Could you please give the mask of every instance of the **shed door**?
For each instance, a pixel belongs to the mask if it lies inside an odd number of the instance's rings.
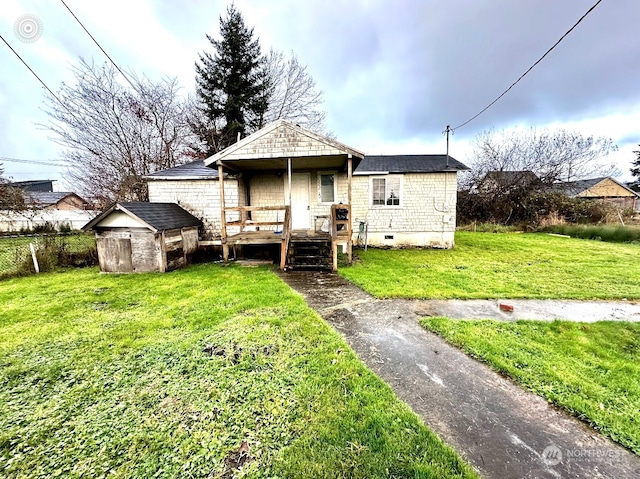
[[[291,201],[292,229],[306,230],[310,229],[310,210],[309,191],[310,173],[293,173],[291,180]],[[288,185],[285,185],[285,195],[287,195]],[[284,200],[288,203],[288,197]]]
[[[132,255],[131,240],[127,238],[112,238],[110,237],[104,238],[98,237],[96,243],[101,272],[133,272]]]

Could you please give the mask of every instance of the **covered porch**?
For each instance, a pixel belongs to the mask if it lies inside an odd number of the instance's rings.
[[[221,242],[224,260],[229,261],[229,248],[238,245],[280,245],[280,269],[300,267],[305,259],[313,262],[309,266],[323,265],[322,256],[326,253],[328,267],[337,271],[338,248],[342,245],[350,263],[352,259],[352,173],[364,154],[336,141],[281,120],[249,136],[206,160],[205,164],[218,168],[220,194]],[[229,198],[229,192],[225,190],[225,174],[236,176],[239,185],[237,202]]]

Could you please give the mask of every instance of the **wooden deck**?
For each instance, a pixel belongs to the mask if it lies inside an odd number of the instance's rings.
[[[332,270],[337,272],[338,258],[338,245],[346,245],[349,264],[352,259],[352,245],[351,204],[332,204],[331,209],[331,224],[329,232],[320,232],[312,230],[292,230],[291,209],[290,205],[266,206],[221,207],[222,226],[221,231],[221,241],[224,262],[228,262],[230,247],[241,245],[280,245],[280,268],[286,270],[288,259],[295,260],[304,258],[316,260],[318,264],[323,257],[330,258]],[[284,211],[283,221],[257,222],[248,220],[249,214],[255,211]],[[234,213],[240,216],[237,220],[227,221],[227,213]],[[228,227],[238,228],[239,232],[229,234]],[[224,198],[224,188],[221,180],[221,198]],[[272,229],[259,229],[266,226]]]

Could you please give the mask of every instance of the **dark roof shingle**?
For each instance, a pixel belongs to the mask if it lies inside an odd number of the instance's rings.
[[[162,179],[178,179],[182,178],[187,179],[211,179],[218,178],[218,170],[204,165],[204,160],[197,160],[195,161],[146,175],[146,178],[153,180]]]
[[[119,203],[119,205],[159,231],[194,226],[199,226],[203,223],[197,218],[177,204],[173,203],[128,202]]]
[[[202,221],[197,218],[176,203],[125,202],[121,202],[112,205],[84,226],[82,230],[89,230],[91,229],[114,211],[121,211],[143,221],[157,231],[161,231],[202,225]]]
[[[50,192],[34,191],[30,191],[26,194],[25,198],[29,203],[41,205],[54,205],[63,199],[68,196],[76,196],[85,203],[88,203],[76,194],[72,192]]]
[[[470,170],[467,166],[456,160],[450,155],[447,164],[447,156],[439,154],[425,154],[421,155],[367,155],[360,163],[354,173],[361,175],[368,173],[384,172],[393,173],[422,173]]]

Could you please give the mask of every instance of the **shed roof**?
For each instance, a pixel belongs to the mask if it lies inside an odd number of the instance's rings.
[[[389,173],[425,173],[470,170],[467,166],[449,156],[447,163],[447,155],[435,154],[423,154],[421,155],[366,155],[354,172],[355,175],[364,175],[372,173],[376,174]]]
[[[82,229],[86,231],[92,229],[108,216],[115,211],[120,211],[134,218],[143,223],[150,229],[155,232],[167,230],[198,226],[202,226],[202,221],[197,218],[176,203],[125,202],[119,202],[113,204],[99,215],[84,226]]]
[[[205,166],[204,160],[197,160],[195,161],[146,175],[146,178],[152,180],[160,180],[191,179],[218,179],[218,172],[216,168]]]

